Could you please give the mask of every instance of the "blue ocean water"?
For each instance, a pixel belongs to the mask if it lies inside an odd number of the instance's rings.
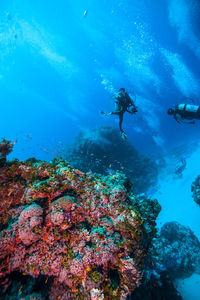
[[[1,98],[0,137],[16,141],[14,150],[9,157],[23,160],[33,156],[39,159],[49,160],[55,157],[61,147],[72,144],[79,130],[95,129],[104,126],[113,126],[118,128],[118,119],[114,116],[107,118],[100,114],[100,110],[113,111],[114,103],[111,95],[120,88],[124,86],[132,97],[136,96],[137,114],[124,116],[123,127],[128,136],[128,140],[142,153],[155,159],[161,156],[165,157],[169,166],[160,176],[159,187],[155,195],[163,207],[158,224],[176,220],[192,229],[200,239],[200,209],[193,201],[190,191],[191,184],[199,173],[199,153],[200,123],[179,125],[167,112],[168,108],[186,101],[200,106],[200,51],[199,26],[200,2],[196,0],[163,0],[159,1],[145,0],[111,0],[68,0],[50,1],[1,0],[0,5],[0,86]],[[184,154],[187,158],[187,167],[181,178],[174,178],[172,172],[175,163],[174,156],[179,158]],[[186,300],[199,299],[197,295],[184,290],[183,295]],[[200,289],[198,284],[196,290]]]

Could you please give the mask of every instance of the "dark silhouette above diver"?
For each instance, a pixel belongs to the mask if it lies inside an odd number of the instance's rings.
[[[200,120],[200,106],[196,105],[186,104],[177,104],[173,110],[173,108],[169,108],[168,110],[168,114],[173,116],[176,121],[180,124],[182,123],[191,124],[195,124],[195,119]],[[189,120],[189,122],[185,122],[185,120]]]
[[[122,128],[123,116],[125,112],[127,112],[131,114],[133,114],[137,112],[137,108],[133,101],[129,95],[125,90],[125,88],[120,88],[118,92],[113,95],[113,97],[115,100],[115,111],[107,113],[106,113],[102,111],[101,114],[108,116],[113,115],[118,115],[119,117],[119,126],[122,138],[125,139],[128,137]]]

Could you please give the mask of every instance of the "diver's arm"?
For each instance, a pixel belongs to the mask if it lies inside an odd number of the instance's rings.
[[[137,112],[137,108],[134,108],[134,110],[129,111],[128,109],[125,111],[131,114],[133,114]]]
[[[133,114],[137,112],[138,110],[137,109],[137,105],[136,107],[134,103],[132,106],[134,107],[130,110],[126,109],[127,112],[131,114]]]
[[[188,121],[186,121],[178,114],[180,117],[178,121],[177,114],[175,114],[174,117],[177,122],[177,123],[182,124],[195,124],[195,121],[194,120],[190,121],[186,122]]]
[[[175,113],[174,115],[174,119],[175,119],[177,123],[181,124],[182,123],[178,120],[177,115],[179,115]],[[180,115],[178,116],[180,116],[179,119],[182,119]]]

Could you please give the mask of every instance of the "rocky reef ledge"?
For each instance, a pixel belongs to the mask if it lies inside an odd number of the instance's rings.
[[[141,199],[132,193],[130,181],[121,173],[107,176],[85,173],[73,168],[65,160],[57,159],[50,162],[38,161],[32,158],[24,162],[16,160],[6,162],[4,150],[4,162],[1,166],[0,171],[0,277],[1,290],[0,295],[5,300],[9,292],[14,290],[13,283],[15,278],[33,278],[41,282],[40,293],[47,292],[46,296],[39,295],[37,299],[126,299],[141,282],[151,242],[156,233],[155,226],[155,221],[161,207],[156,200]],[[28,300],[28,292],[22,285],[17,290],[16,300],[19,294]]]

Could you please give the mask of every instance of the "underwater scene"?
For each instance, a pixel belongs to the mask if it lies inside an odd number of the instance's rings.
[[[200,300],[200,18],[200,0],[194,0],[42,0],[0,0],[0,238],[0,300],[108,300],[112,299],[121,300]]]

